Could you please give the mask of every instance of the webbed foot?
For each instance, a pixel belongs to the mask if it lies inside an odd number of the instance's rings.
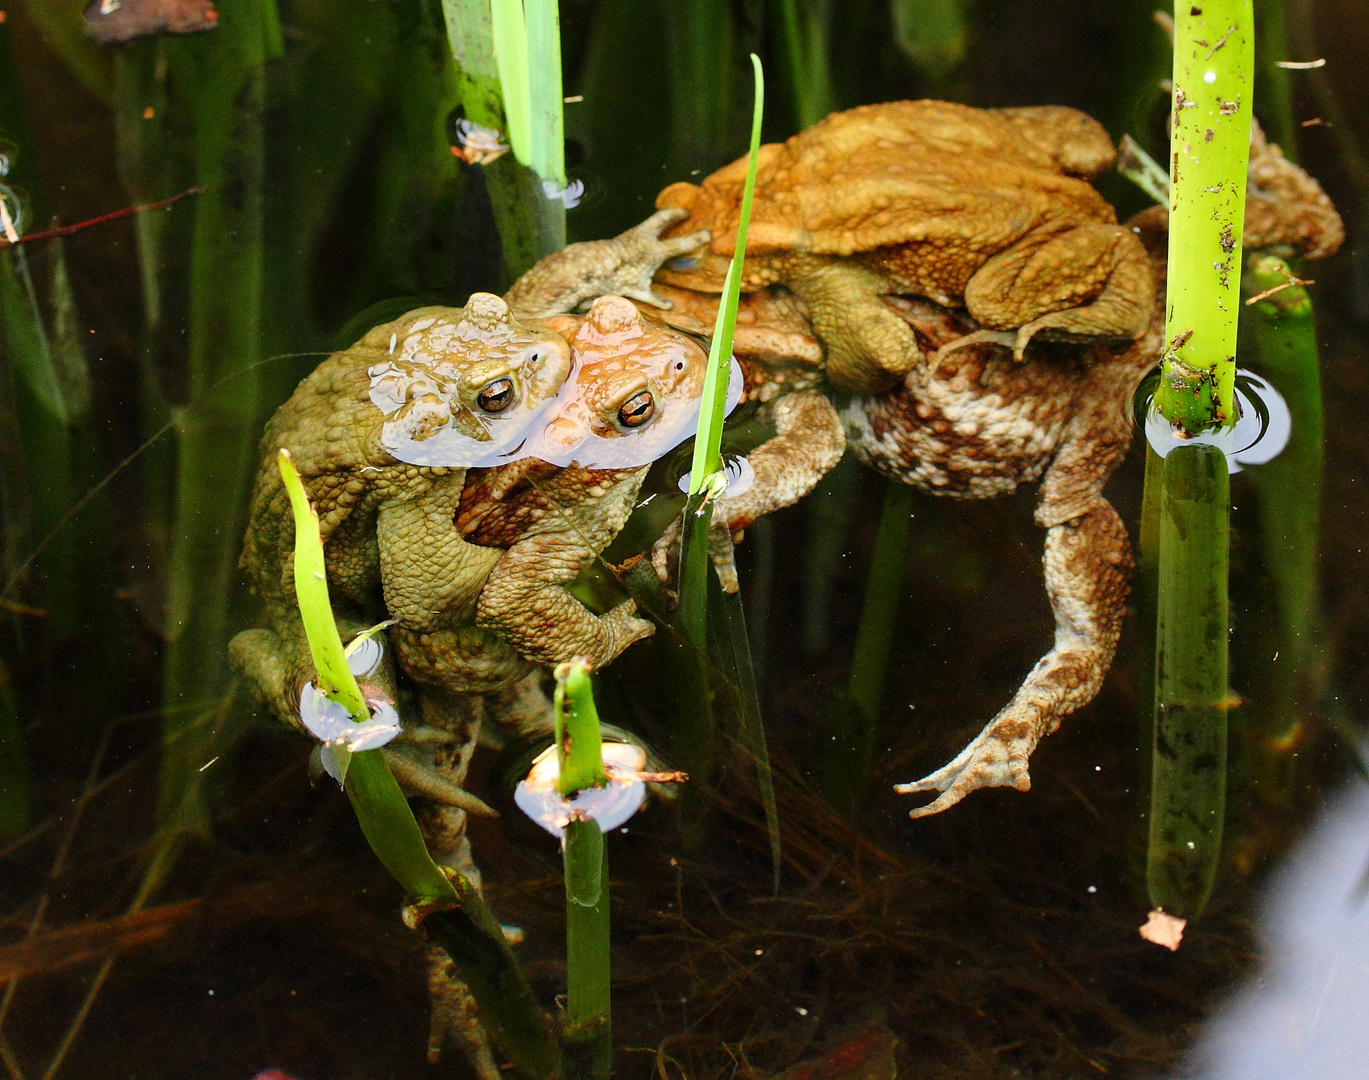
[[[910,817],[916,819],[944,811],[977,789],[1000,786],[1026,791],[1032,787],[1027,764],[1038,740],[1033,725],[1010,715],[1001,715],[993,721],[950,763],[915,782],[895,785],[895,791],[901,794],[912,794],[935,791],[942,793],[930,803],[910,811]]]
[[[659,234],[668,226],[688,216],[684,209],[673,208],[659,211],[640,224],[612,239],[571,244],[543,259],[517,281],[504,297],[509,306],[519,317],[544,318],[573,311],[585,301],[604,295],[620,295],[669,310],[672,302],[656,294],[650,285],[656,272],[667,260],[694,251],[709,241],[711,235],[706,229],[681,237],[662,239]]]
[[[446,777],[437,769],[418,761],[413,757],[399,750],[387,747],[382,750],[386,761],[399,784],[410,792],[440,804],[457,808],[477,816],[496,818],[500,814],[480,799]]]
[[[709,532],[709,555],[724,592],[735,593],[739,590],[739,580],[735,560],[734,540],[739,541],[741,537],[740,529],[734,536],[730,523],[725,501],[720,500],[715,506]],[[659,579],[666,588],[673,591],[680,563],[682,530],[684,519],[682,515],[673,520],[651,549],[651,561]]]

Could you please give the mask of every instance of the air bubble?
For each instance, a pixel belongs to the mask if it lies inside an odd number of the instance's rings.
[[[18,243],[24,232],[26,215],[23,202],[17,192],[6,185],[0,184],[0,237],[12,244]]]

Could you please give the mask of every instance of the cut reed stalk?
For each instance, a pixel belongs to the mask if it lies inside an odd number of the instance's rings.
[[[612,1070],[609,930],[610,910],[607,846],[599,824],[593,819],[568,821],[562,839],[566,899],[567,971],[566,1015],[560,1071],[561,1080],[607,1080]],[[555,735],[559,770],[557,787],[562,797],[572,797],[583,790],[605,784],[600,727],[588,666],[580,660],[558,666],[554,696]]]
[[[1225,448],[1237,417],[1234,389],[1243,225],[1253,82],[1253,17],[1251,0],[1220,0],[1202,5],[1179,5],[1175,26],[1170,187],[1170,225],[1164,356],[1154,406],[1178,437],[1161,467],[1154,744],[1147,879],[1152,904],[1191,919],[1202,913],[1216,879],[1225,808],[1228,689],[1228,608],[1229,486]]]

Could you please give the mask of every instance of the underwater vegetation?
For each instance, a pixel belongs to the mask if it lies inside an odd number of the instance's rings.
[[[1334,788],[1361,783],[1368,630],[1363,484],[1369,181],[1361,140],[1369,97],[1357,0],[1225,0],[1173,10],[1088,0],[691,0],[190,0],[19,1],[0,16],[0,972],[0,1061],[9,1076],[780,1076],[1147,1076],[1235,1067],[1198,1029],[1260,961],[1253,905]],[[1303,993],[1335,958],[1281,938],[1279,997],[1248,991],[1231,1012],[1320,1017]],[[1299,871],[1309,898],[1356,912],[1362,874],[1341,866]],[[1289,1064],[1344,1061],[1317,1041],[1315,1019]]]

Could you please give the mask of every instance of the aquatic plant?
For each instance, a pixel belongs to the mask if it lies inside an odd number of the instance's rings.
[[[1154,753],[1147,880],[1152,905],[1188,919],[1201,913],[1211,892],[1220,855],[1225,806],[1228,687],[1228,610],[1229,492],[1225,441],[1236,421],[1235,360],[1243,226],[1252,101],[1254,30],[1251,0],[1222,0],[1201,7],[1180,4],[1175,23],[1171,148],[1169,243],[1164,356],[1154,407],[1176,434],[1160,470]]]
[[[478,1003],[485,1026],[522,1074],[539,1079],[553,1073],[554,1046],[548,1025],[512,955],[503,930],[488,911],[477,888],[456,870],[439,868],[430,855],[414,817],[379,748],[355,750],[345,734],[322,748],[333,757],[331,772],[342,783],[369,845],[410,897],[404,920],[412,927],[420,927],[450,955]],[[342,707],[359,730],[373,723],[373,710],[363,697],[338,634],[329,599],[317,513],[310,504],[288,451],[281,449],[277,462],[290,500],[295,525],[294,578],[297,600],[318,677],[318,693]]]
[[[555,0],[493,0],[442,0],[451,51],[457,65],[463,118],[497,138],[506,133],[514,156],[492,160],[482,171],[499,230],[507,279],[512,282],[541,258],[565,245],[566,183],[564,165],[563,106],[558,6]]]
[[[264,415],[257,372],[263,299],[266,64],[283,53],[274,0],[229,0],[220,7],[221,25],[211,34],[200,34],[168,44],[168,70],[190,111],[195,181],[207,190],[196,200],[189,282],[188,392],[194,406],[177,414],[175,506],[168,575],[167,647],[164,660],[165,742],[158,803],[160,820],[194,832],[208,829],[207,812],[199,798],[196,772],[211,755],[212,728],[187,726],[222,698],[229,681],[225,648],[232,626],[235,593],[231,586],[240,549],[241,516],[254,466],[259,427]]]
[[[764,101],[764,76],[760,58],[751,54],[755,83],[749,156],[738,220],[735,250],[727,272],[710,345],[709,366],[703,390],[691,466],[682,543],[680,578],[680,617],[686,636],[701,653],[706,646],[707,579],[709,562],[709,534],[715,500],[726,492],[726,480],[720,451],[740,287],[756,175]]]
[[[599,822],[592,817],[572,817],[563,828],[562,844],[566,897],[567,994],[560,1077],[570,1080],[587,1077],[607,1078],[612,1070],[609,934],[610,906],[607,846]],[[585,790],[606,784],[600,728],[587,666],[573,661],[557,668],[554,698],[558,793],[564,798],[573,798]]]

